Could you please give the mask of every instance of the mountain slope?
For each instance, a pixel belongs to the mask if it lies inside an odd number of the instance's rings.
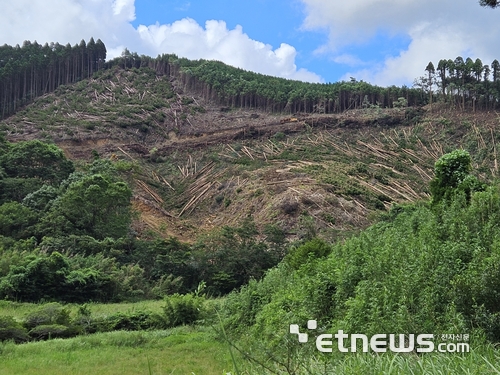
[[[134,188],[134,207],[140,212],[134,228],[142,235],[176,236],[191,242],[201,233],[222,225],[236,225],[251,214],[259,227],[271,224],[283,229],[289,237],[307,237],[319,232],[328,237],[337,237],[366,226],[381,212],[388,209],[393,203],[414,201],[428,196],[428,182],[432,178],[433,164],[439,156],[458,147],[464,147],[473,154],[476,169],[484,180],[496,175],[496,115],[492,113],[464,113],[437,107],[420,110],[412,108],[383,109],[375,105],[335,114],[305,113],[271,113],[255,108],[246,109],[221,106],[220,102],[186,83],[182,75],[172,76],[162,75],[148,67],[125,69],[115,66],[96,73],[93,78],[59,88],[54,92],[39,98],[0,124],[9,140],[39,139],[53,141],[72,159],[111,158],[117,162],[127,180]]]

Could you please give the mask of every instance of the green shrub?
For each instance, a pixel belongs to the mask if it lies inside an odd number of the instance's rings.
[[[176,293],[176,294],[166,297],[165,301],[166,303],[163,309],[165,322],[168,327],[173,327],[181,325],[189,325],[194,323],[203,317],[203,303],[205,299],[204,297],[196,296],[192,293],[181,295]]]
[[[182,289],[183,285],[183,280],[181,276],[174,277],[174,275],[170,274],[167,276],[163,275],[160,279],[152,289],[151,294],[157,298],[163,298],[164,296],[172,294],[178,292]]]
[[[133,312],[118,312],[100,319],[95,319],[92,323],[92,330],[95,332],[106,332],[119,330],[136,331],[156,329],[163,329],[167,327],[164,318],[159,314],[149,311],[137,311]]]
[[[37,214],[29,208],[17,202],[8,202],[0,206],[0,234],[18,239],[30,237],[30,230],[31,232],[38,218]]]
[[[19,343],[27,341],[29,338],[27,331],[24,327],[11,316],[0,316],[0,341],[14,340],[14,342]]]
[[[66,338],[75,336],[79,333],[76,328],[58,324],[49,324],[47,325],[41,325],[37,326],[29,331],[29,336],[36,340],[45,340],[55,338]]]
[[[485,186],[474,177],[470,173],[472,169],[471,162],[471,156],[466,150],[456,150],[452,152],[444,155],[436,161],[434,169],[435,173],[435,178],[431,181],[430,186],[433,202],[436,203],[442,200],[451,198],[454,193],[458,191],[465,192],[468,201],[472,192],[484,190]]]
[[[302,265],[306,264],[309,260],[314,259],[323,258],[329,255],[331,251],[331,246],[330,246],[322,240],[317,238],[315,238],[302,245],[295,249],[292,249],[285,259],[288,264],[295,269],[299,269]]]
[[[49,303],[42,306],[27,315],[24,320],[24,327],[31,330],[37,326],[46,325],[60,325],[69,326],[71,322],[70,313],[68,309],[58,303]]]
[[[283,141],[287,138],[286,137],[285,133],[281,132],[279,132],[275,133],[272,137],[272,139],[275,141]]]

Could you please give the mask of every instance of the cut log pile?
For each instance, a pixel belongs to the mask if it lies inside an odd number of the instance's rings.
[[[225,172],[224,170],[214,173],[215,163],[211,162],[198,171],[195,170],[194,174],[189,175],[185,175],[185,178],[191,177],[194,180],[186,191],[180,196],[180,201],[187,201],[177,216],[180,217],[185,213],[190,214],[196,207],[196,206],[204,196],[217,182],[217,178],[221,176]],[[188,162],[193,165],[192,159]]]

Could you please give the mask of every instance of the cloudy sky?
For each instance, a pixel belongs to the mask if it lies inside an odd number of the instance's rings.
[[[441,59],[454,59],[458,56],[480,58],[484,64],[490,64],[493,59],[500,59],[500,11],[480,7],[477,0],[256,0],[249,1],[224,0],[18,0],[3,2],[0,17],[0,44],[21,44],[24,40],[78,44],[81,39],[100,38],[106,45],[109,57],[119,56],[125,47],[133,52],[153,56],[163,53],[172,53],[192,59],[215,59],[245,69],[282,77],[314,82],[334,82],[352,77],[380,85],[412,85],[414,79],[422,75],[429,61],[436,63]]]

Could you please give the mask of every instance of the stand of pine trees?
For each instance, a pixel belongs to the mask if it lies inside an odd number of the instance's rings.
[[[91,76],[96,71],[104,66],[106,55],[106,47],[99,38],[96,42],[92,37],[87,44],[84,40],[74,46],[67,44],[66,46],[56,43],[41,45],[36,42],[25,41],[22,46],[12,46],[4,45],[0,47],[0,118],[4,118],[13,113],[20,107],[28,103],[39,96],[54,90],[60,85],[73,83]]]
[[[495,110],[499,108],[500,94],[500,64],[497,59],[493,60],[490,66],[485,64],[478,58],[473,60],[469,57],[464,60],[460,55],[453,60],[449,59],[443,59],[438,62],[437,69],[431,61],[426,68],[426,76],[416,80],[416,85],[426,92],[430,101],[441,101],[463,110]]]

